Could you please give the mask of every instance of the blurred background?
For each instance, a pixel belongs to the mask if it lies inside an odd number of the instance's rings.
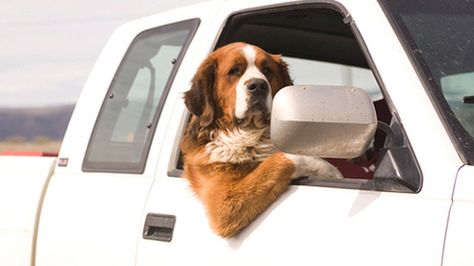
[[[91,69],[102,48],[114,30],[119,26],[131,20],[181,6],[204,1],[200,0],[177,0],[173,1],[141,0],[80,0],[14,0],[16,1],[0,1],[0,150],[0,154],[6,154],[26,152],[41,153],[57,153],[68,122],[76,101]]]

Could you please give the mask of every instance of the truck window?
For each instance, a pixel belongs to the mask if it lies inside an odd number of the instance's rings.
[[[393,27],[397,32],[399,37],[425,85],[449,132],[461,158],[466,164],[474,165],[474,44],[473,40],[474,32],[472,25],[474,21],[474,5],[468,1],[414,1],[410,0],[401,1],[381,0],[381,4],[387,14],[391,18]]]
[[[143,173],[149,149],[164,101],[177,69],[182,59],[188,45],[198,25],[199,20],[190,20],[145,31],[138,35],[132,43],[114,77],[103,103],[90,140],[82,167],[83,171],[105,172]]]
[[[288,64],[291,76],[296,85],[310,84],[317,85],[344,85],[355,86],[367,91],[373,101],[377,114],[378,120],[386,125],[376,133],[372,146],[365,155],[352,160],[338,159],[329,159],[343,174],[345,178],[343,182],[320,184],[299,182],[298,184],[331,186],[351,188],[412,192],[420,190],[421,178],[415,162],[408,167],[413,170],[413,183],[408,190],[403,185],[393,189],[384,186],[392,181],[392,177],[377,175],[391,171],[377,171],[378,165],[386,154],[387,146],[393,140],[387,141],[387,133],[391,135],[389,124],[393,124],[399,134],[402,148],[411,151],[403,136],[402,127],[395,126],[399,121],[393,121],[392,113],[396,110],[390,110],[374,73],[369,66],[368,55],[364,54],[359,41],[353,32],[358,32],[350,16],[339,6],[324,3],[317,4],[282,6],[233,14],[226,22],[215,48],[237,41],[250,43],[261,47],[270,53],[281,54]],[[178,171],[181,166],[181,160],[176,160]],[[399,162],[391,162],[386,165],[395,165]],[[382,182],[374,182],[377,178]],[[394,181],[399,184],[399,179]]]

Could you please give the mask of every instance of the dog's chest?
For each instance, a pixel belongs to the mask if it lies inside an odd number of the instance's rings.
[[[211,142],[206,145],[206,150],[209,156],[210,162],[239,163],[243,163],[249,161],[262,161],[274,153],[276,150],[271,142],[268,131],[264,130],[236,130],[238,129],[228,132],[219,132],[214,135]]]

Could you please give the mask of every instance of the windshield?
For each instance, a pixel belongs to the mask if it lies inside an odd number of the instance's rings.
[[[420,77],[424,79],[424,83],[449,129],[464,162],[470,164],[474,164],[474,29],[474,2],[462,0],[380,0],[385,10],[391,19],[400,39],[404,42],[405,46],[414,64],[418,68]]]

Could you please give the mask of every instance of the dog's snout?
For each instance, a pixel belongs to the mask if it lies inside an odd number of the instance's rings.
[[[268,83],[263,79],[253,78],[255,79],[250,79],[248,82],[247,88],[249,92],[254,93],[266,93],[268,90]]]

